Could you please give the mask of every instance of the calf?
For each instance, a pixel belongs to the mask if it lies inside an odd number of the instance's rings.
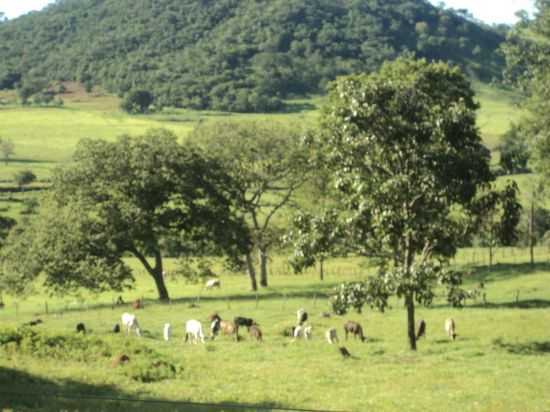
[[[165,341],[169,341],[171,336],[171,327],[170,323],[165,323],[163,331],[163,336]]]
[[[355,338],[359,337],[363,343],[366,339],[363,333],[363,330],[360,324],[356,322],[351,321],[347,321],[344,325],[344,328],[346,340],[348,339],[348,334],[351,333]]]
[[[339,340],[337,336],[337,332],[335,328],[330,328],[325,332],[325,336],[329,344],[334,344],[334,343],[339,341]]]
[[[426,323],[422,318],[418,323],[418,329],[416,337],[416,340],[420,339],[420,338],[425,336],[426,332]]]
[[[258,325],[254,323],[254,324],[250,326],[249,331],[250,336],[260,342],[262,341],[262,333]]]
[[[76,325],[76,331],[77,333],[81,333],[86,334],[86,329],[85,324],[81,322]]]
[[[450,318],[445,321],[445,329],[447,336],[453,340],[455,340],[455,339],[457,335],[455,329],[455,321],[451,318]]]

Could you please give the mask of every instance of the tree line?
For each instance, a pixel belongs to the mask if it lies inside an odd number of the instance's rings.
[[[502,30],[478,24],[455,11],[433,6],[426,0],[348,0],[336,2],[332,0],[263,0],[257,1],[235,0],[59,0],[42,11],[3,23],[0,28],[0,88],[18,88],[22,99],[26,101],[35,93],[40,102],[51,98],[51,90],[39,86],[45,82],[77,80],[90,89],[96,84],[124,98],[137,90],[148,92],[154,99],[151,103],[156,108],[167,106],[242,112],[266,112],[284,110],[284,99],[324,91],[327,84],[340,75],[376,70],[383,62],[409,51],[432,60],[443,60],[459,65],[472,76],[488,80],[500,76],[502,60],[495,52],[503,39]],[[130,110],[140,106],[128,104]]]

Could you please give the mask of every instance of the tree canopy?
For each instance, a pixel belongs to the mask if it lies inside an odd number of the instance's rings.
[[[120,289],[132,280],[130,269],[122,258],[126,255],[134,255],[154,280],[161,300],[170,299],[163,275],[163,241],[169,238],[196,248],[195,253],[209,252],[234,256],[243,255],[248,249],[248,234],[241,221],[231,213],[232,181],[218,162],[204,156],[190,146],[182,147],[171,132],[159,128],[138,137],[122,136],[114,142],[99,140],[83,140],[78,145],[72,165],[58,170],[54,174],[51,190],[37,216],[17,230],[8,239],[2,253],[3,275],[15,289],[23,288],[42,271],[49,290],[65,293],[83,287],[91,290]]]
[[[302,126],[275,122],[220,122],[199,126],[191,135],[189,140],[199,142],[202,147],[221,163],[236,185],[236,193],[234,205],[236,212],[244,218],[251,234],[254,247],[258,253],[258,261],[260,272],[260,286],[268,286],[268,273],[267,265],[269,248],[278,242],[283,230],[275,221],[293,202],[295,193],[304,183],[308,177],[307,150],[302,143],[301,134]],[[256,272],[251,255],[247,254],[246,258],[252,289],[257,289]]]
[[[383,299],[372,299],[382,310],[387,303],[387,296],[394,294],[404,299],[407,308],[408,334],[411,348],[416,349],[414,313],[415,303],[430,304],[433,298],[435,285],[440,281],[451,289],[459,285],[459,277],[447,273],[441,263],[454,254],[460,238],[468,226],[461,217],[475,214],[474,201],[478,190],[494,179],[489,168],[490,151],[482,144],[475,122],[475,111],[478,107],[468,80],[460,70],[443,63],[431,63],[406,57],[383,65],[380,71],[369,75],[359,75],[341,78],[332,85],[329,102],[323,111],[319,144],[325,152],[339,193],[339,200],[347,219],[348,235],[358,253],[377,258],[380,264],[378,274],[370,278],[367,289]]]
[[[428,1],[408,0],[255,0],[58,0],[44,10],[5,22],[0,28],[0,86],[11,87],[36,78],[51,80],[77,80],[90,87],[95,84],[122,96],[137,87],[147,90],[155,96],[157,106],[173,105],[190,108],[238,111],[273,111],[282,109],[284,98],[323,91],[326,84],[341,75],[374,70],[384,61],[409,50],[429,59],[441,59],[458,64],[474,76],[489,80],[500,75],[500,59],[495,52],[503,38],[499,32],[465,18],[456,12],[433,6]]]

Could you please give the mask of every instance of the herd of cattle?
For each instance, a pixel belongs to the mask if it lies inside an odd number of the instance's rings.
[[[234,318],[233,321],[223,320],[217,312],[209,316],[210,326],[210,337],[206,336],[201,322],[195,319],[189,320],[185,323],[185,343],[205,343],[205,339],[214,340],[220,333],[232,336],[236,341],[240,341],[239,332],[240,328],[245,327],[252,338],[260,342],[264,338],[258,323],[253,319],[239,316]],[[291,337],[293,342],[300,338],[311,340],[313,329],[308,322],[308,313],[301,307],[296,314],[296,325],[285,330],[285,335]],[[141,329],[136,315],[131,313],[124,313],[121,319],[123,328],[128,336],[132,332],[141,337]],[[354,321],[346,321],[343,327],[346,341],[349,335],[364,342],[368,340],[361,325]],[[457,336],[455,323],[454,319],[446,319],[444,326],[445,332],[450,339],[454,340]],[[339,342],[338,334],[336,328],[330,328],[325,331],[325,338],[329,344],[334,344]],[[425,320],[419,320],[415,338],[420,339],[426,335],[426,324]],[[170,341],[172,334],[172,328],[170,323],[165,323],[163,330],[163,337],[165,341]],[[350,356],[346,348],[340,347],[340,351],[344,357]],[[76,326],[78,332],[85,332],[83,323]],[[117,323],[112,331],[120,332],[120,327]],[[139,308],[141,304],[134,304],[134,308]],[[323,313],[322,316],[327,317],[331,315]]]

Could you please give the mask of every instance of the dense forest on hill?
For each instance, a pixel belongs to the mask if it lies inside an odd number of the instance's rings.
[[[134,89],[147,89],[155,96],[155,105],[236,111],[272,111],[281,109],[284,98],[323,91],[326,83],[339,75],[376,69],[384,61],[407,51],[432,59],[441,59],[459,64],[472,76],[488,80],[500,73],[500,60],[494,53],[503,39],[499,33],[450,11],[435,7],[423,0],[98,0],[60,0],[43,10],[0,24],[0,88],[27,87],[31,89],[45,80],[79,80],[89,87],[100,85],[111,92],[123,95]]]

